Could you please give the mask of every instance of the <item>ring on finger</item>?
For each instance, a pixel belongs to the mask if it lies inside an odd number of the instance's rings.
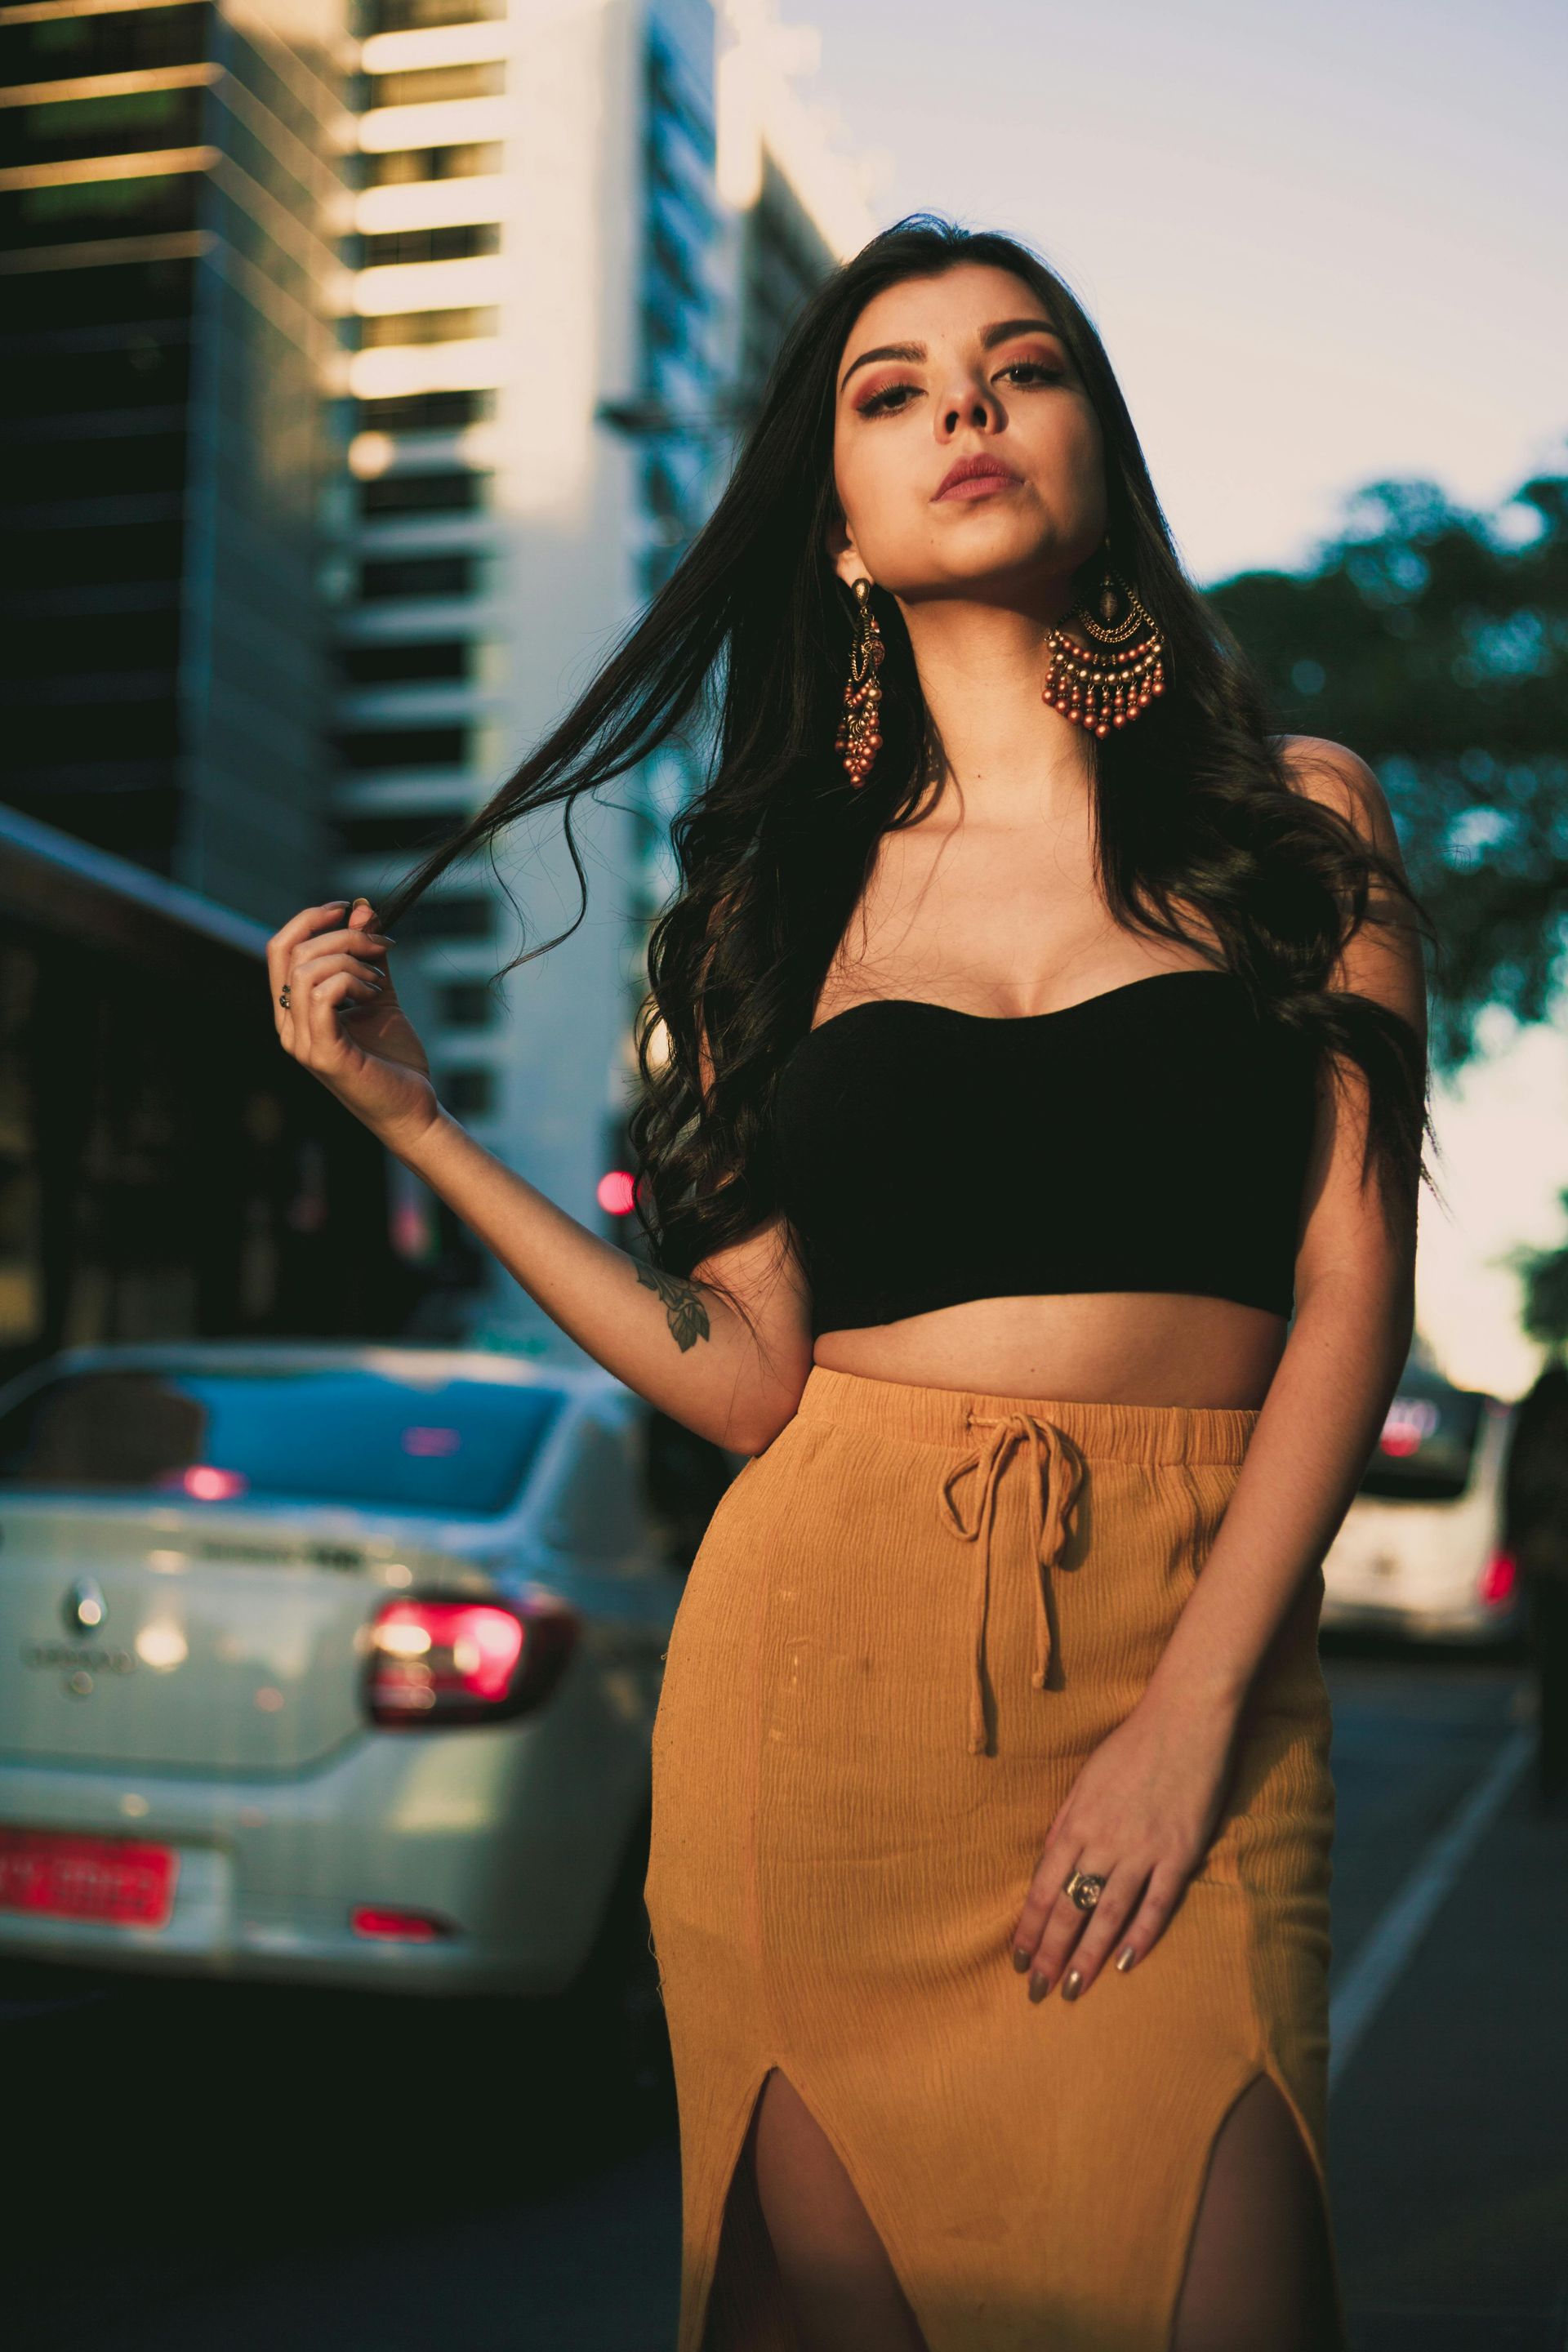
[[[1080,1911],[1088,1913],[1093,1910],[1106,1884],[1106,1874],[1081,1872],[1076,1868],[1063,1883],[1062,1891]]]
[[[279,995],[279,1003],[283,1009],[289,1010],[290,1006],[290,983],[286,981]]]

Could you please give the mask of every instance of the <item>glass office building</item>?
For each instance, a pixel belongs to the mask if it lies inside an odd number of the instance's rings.
[[[321,398],[335,356],[332,237],[340,226],[342,23],[337,0],[35,1],[0,8],[0,428],[10,561],[0,591],[7,745],[3,797],[26,814],[272,925],[325,880],[321,638],[315,611],[316,518],[327,467]]]

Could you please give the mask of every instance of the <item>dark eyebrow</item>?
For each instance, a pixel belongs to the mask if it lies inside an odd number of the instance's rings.
[[[1043,317],[1028,317],[996,322],[984,330],[981,336],[982,348],[988,350],[1015,335],[1029,331],[1041,331],[1061,341],[1059,331]],[[926,346],[916,341],[875,347],[862,353],[850,363],[840,382],[840,394],[856,370],[878,361],[890,359],[919,362],[927,357]]]

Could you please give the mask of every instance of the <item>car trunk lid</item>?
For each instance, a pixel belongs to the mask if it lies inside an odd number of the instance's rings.
[[[390,1526],[371,1535],[361,1519],[339,1534],[322,1526],[322,1512],[224,1508],[221,1525],[197,1508],[139,1508],[8,1496],[0,1513],[0,1746],[34,1758],[249,1773],[290,1771],[316,1763],[367,1727],[363,1695],[367,1625],[388,1593],[422,1582],[483,1590],[489,1579],[461,1559],[459,1546],[402,1538]]]

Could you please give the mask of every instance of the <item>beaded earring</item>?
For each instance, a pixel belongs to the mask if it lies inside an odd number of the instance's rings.
[[[851,585],[857,606],[857,634],[852,644],[849,674],[844,688],[844,711],[834,741],[852,785],[862,786],[882,744],[878,713],[882,692],[877,677],[887,650],[870,601],[870,581],[859,577]]]
[[[1041,699],[1074,723],[1082,724],[1100,738],[1134,719],[1164,688],[1165,640],[1134,590],[1113,574],[1108,563],[1095,602],[1098,611],[1081,602],[1069,614],[1096,643],[1087,650],[1067,636],[1063,625],[1047,633],[1047,668]]]

